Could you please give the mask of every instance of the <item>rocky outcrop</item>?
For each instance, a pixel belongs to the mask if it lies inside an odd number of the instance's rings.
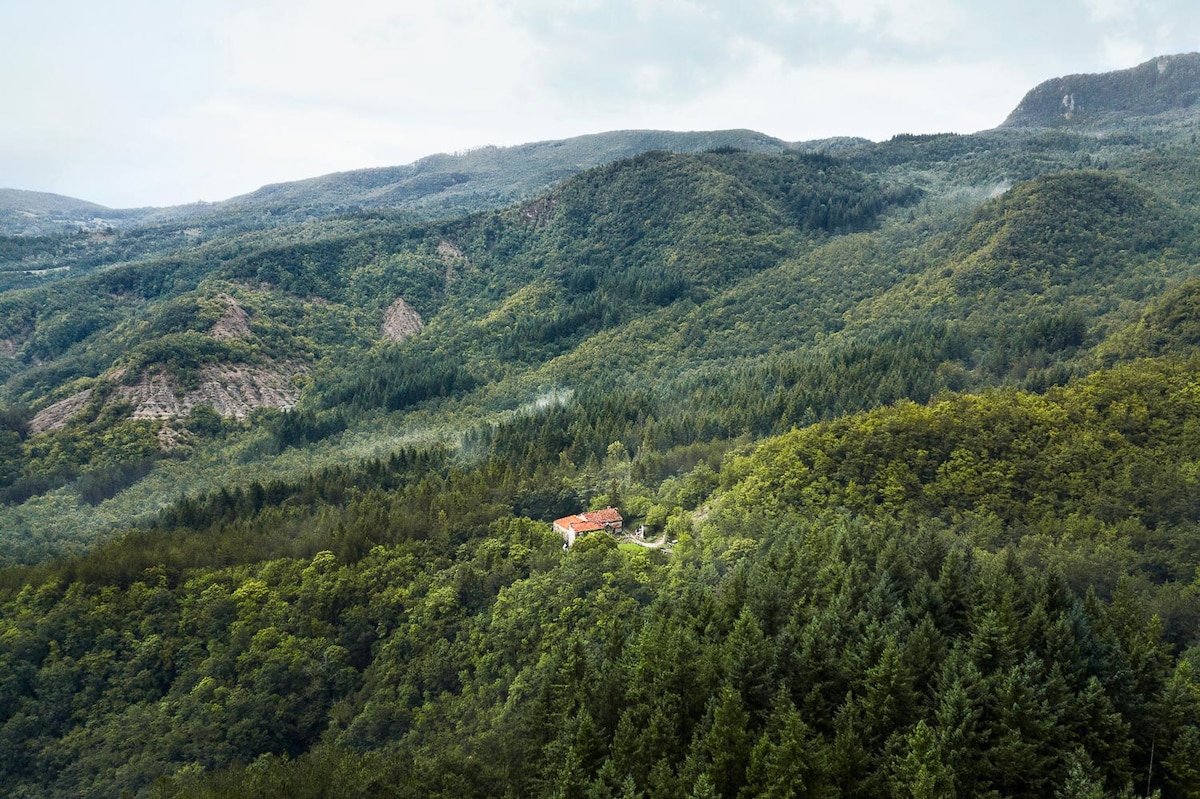
[[[29,432],[34,435],[63,427],[67,421],[81,411],[90,401],[92,394],[92,389],[87,389],[65,399],[52,404],[43,409],[33,416],[28,425]]]
[[[184,400],[188,412],[197,405],[211,405],[222,417],[244,419],[255,409],[264,407],[289,410],[295,406],[301,393],[301,387],[296,378],[308,372],[308,368],[298,364],[283,364],[269,368],[238,365],[210,366],[201,370],[201,383],[199,389],[186,393]]]
[[[441,258],[445,269],[445,281],[447,285],[454,281],[462,271],[469,267],[470,263],[461,249],[448,240],[443,240],[438,244],[437,252]]]
[[[385,312],[381,332],[385,339],[399,342],[421,331],[425,325],[418,312],[414,309],[402,298],[397,298]]]
[[[131,416],[136,419],[170,420],[185,417],[196,407],[208,405],[224,418],[246,419],[256,408],[275,408],[288,410],[294,407],[301,393],[301,386],[297,378],[309,372],[306,366],[292,363],[262,366],[236,365],[212,365],[201,368],[196,388],[183,388],[163,373],[145,374],[133,385],[118,385],[113,390],[108,402],[125,402],[132,406]],[[44,408],[29,423],[30,433],[37,434],[59,429],[86,407],[93,393],[91,388]],[[165,449],[177,444],[176,440],[167,441],[160,437]]]
[[[1200,106],[1200,53],[1190,53],[1156,58],[1130,69],[1105,73],[1072,75],[1046,81],[1031,90],[1005,121],[1001,127],[1102,127],[1106,121],[1115,118],[1127,121],[1129,117],[1148,117]]]
[[[288,410],[295,406],[301,390],[295,378],[308,370],[298,365],[263,367],[240,365],[212,365],[201,368],[198,387],[183,391],[164,374],[145,375],[135,386],[120,386],[115,394],[134,405],[133,417],[144,419],[166,419],[187,416],[196,406],[209,405],[224,418],[244,419],[255,409],[264,407]]]
[[[186,412],[171,380],[164,374],[144,375],[135,385],[118,387],[114,394],[116,398],[126,401],[134,406],[133,418],[144,419],[165,419],[185,415]]]
[[[555,207],[555,200],[551,197],[545,197],[526,204],[521,210],[521,215],[526,224],[536,228],[545,226],[549,222]]]
[[[249,324],[249,315],[236,299],[229,295],[222,293],[217,297],[226,303],[227,309],[223,316],[214,324],[210,334],[215,338],[220,339],[244,338],[251,335]]]

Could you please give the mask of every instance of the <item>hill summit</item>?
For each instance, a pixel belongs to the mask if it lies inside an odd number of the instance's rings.
[[[1130,69],[1097,74],[1076,74],[1044,81],[1029,92],[1001,126],[1013,128],[1048,127],[1102,127],[1121,119],[1127,124],[1131,118],[1154,116],[1192,108],[1200,101],[1200,52],[1157,57]]]

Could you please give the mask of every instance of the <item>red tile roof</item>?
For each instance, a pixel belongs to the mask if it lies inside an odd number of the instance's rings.
[[[603,529],[605,525],[613,525],[623,523],[623,519],[617,510],[613,508],[609,508],[601,510],[586,512],[554,520],[554,525],[565,530],[572,529],[577,533],[593,532]]]
[[[574,515],[573,515],[557,519],[553,522],[554,526],[566,529],[573,523],[582,521],[581,517]]]
[[[623,522],[623,518],[617,510],[611,507],[602,510],[590,511],[579,515],[587,521],[602,524],[609,524]]]

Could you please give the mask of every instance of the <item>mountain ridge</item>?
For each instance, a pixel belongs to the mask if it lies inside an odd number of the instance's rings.
[[[406,164],[348,170],[262,186],[254,191],[217,201],[158,207],[112,209],[72,197],[0,188],[0,235],[42,235],[107,226],[197,224],[220,228],[277,226],[333,215],[382,210],[422,219],[452,216],[523,200],[582,170],[655,149],[683,152],[730,148],[759,152],[797,151],[835,153],[871,145],[869,140],[849,136],[791,143],[747,128],[709,131],[619,130],[500,147],[489,145],[457,153],[435,153]],[[1030,90],[996,130],[1034,130],[1045,127],[1097,132],[1129,118],[1161,118],[1190,113],[1200,99],[1200,52],[1158,56],[1129,69],[1068,75],[1044,81]],[[53,207],[58,216],[47,216],[47,207]]]
[[[404,192],[427,199],[407,178],[450,175],[472,158],[480,175],[509,159],[538,159],[543,170],[617,150],[655,149],[575,173],[519,203],[438,221],[419,221],[386,207],[326,217],[259,228],[247,221],[234,236],[187,222],[63,239],[69,246],[37,250],[40,240],[16,240],[34,252],[2,273],[10,291],[0,291],[0,401],[11,403],[16,450],[39,455],[0,479],[0,497],[14,503],[69,488],[88,470],[116,470],[169,452],[163,441],[204,441],[204,431],[275,430],[260,452],[269,458],[291,442],[324,440],[372,413],[407,415],[421,409],[496,411],[528,401],[528,392],[600,379],[653,382],[687,394],[697,386],[657,375],[712,370],[719,392],[771,361],[785,374],[820,372],[834,358],[876,358],[894,332],[917,357],[941,359],[931,374],[924,365],[856,398],[843,390],[799,391],[783,384],[741,423],[760,434],[773,429],[767,407],[783,403],[788,419],[809,419],[946,388],[974,388],[1013,378],[1044,388],[1081,370],[1077,354],[1132,317],[1158,292],[1194,275],[1192,204],[1174,183],[1167,197],[1144,156],[1162,151],[1161,140],[1131,131],[1117,148],[1085,134],[1016,131],[900,136],[879,144],[835,139],[806,145],[820,155],[750,131],[694,132],[631,131],[426,159],[408,167],[358,171],[267,187],[248,197],[295,207],[334,185],[387,204]],[[1184,148],[1170,158],[1177,184],[1198,159]],[[928,348],[904,331],[926,331],[935,343]],[[104,451],[120,438],[114,463]]]
[[[1076,74],[1047,80],[1030,90],[1002,124],[1001,128],[1054,127],[1101,129],[1120,119],[1129,120],[1136,117],[1151,117],[1193,109],[1200,100],[1200,53],[1192,53],[1158,56],[1131,68],[1102,73]]]
[[[22,234],[29,235],[48,235],[81,230],[98,229],[122,224],[129,219],[137,216],[137,211],[128,209],[114,209],[88,201],[59,194],[10,188],[0,188],[0,235]]]
[[[17,190],[0,190],[0,234],[62,232],[82,228],[98,215],[108,224],[225,224],[250,214],[261,225],[303,221],[312,217],[383,209],[408,213],[417,218],[450,216],[522,200],[580,171],[651,150],[698,152],[709,149],[730,148],[759,152],[790,150],[840,149],[866,140],[838,138],[792,144],[748,129],[710,131],[618,130],[502,147],[489,145],[457,153],[435,153],[402,165],[354,169],[265,185],[251,192],[216,201],[169,206],[111,210],[84,200]],[[54,225],[21,225],[30,209],[46,204],[53,198],[62,218]]]
[[[51,240],[0,238],[0,409],[0,793],[17,796],[489,798],[493,797],[1044,796],[1196,796],[1200,781],[1200,159],[1189,128],[1132,120],[1113,135],[1046,126],[850,143],[836,154],[715,147],[692,153],[645,152],[577,172],[516,202],[432,221],[380,207],[295,221],[312,186],[284,187],[279,213],[169,222]],[[551,520],[607,506],[620,509],[629,537],[596,533],[565,547]],[[350,193],[406,191],[383,173],[359,175]],[[429,165],[448,177],[462,160]]]

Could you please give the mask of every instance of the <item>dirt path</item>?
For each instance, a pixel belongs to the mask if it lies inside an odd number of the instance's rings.
[[[646,541],[635,534],[626,534],[623,539],[626,541],[648,549],[660,549],[666,546],[666,533],[664,530],[657,538],[651,541]]]

